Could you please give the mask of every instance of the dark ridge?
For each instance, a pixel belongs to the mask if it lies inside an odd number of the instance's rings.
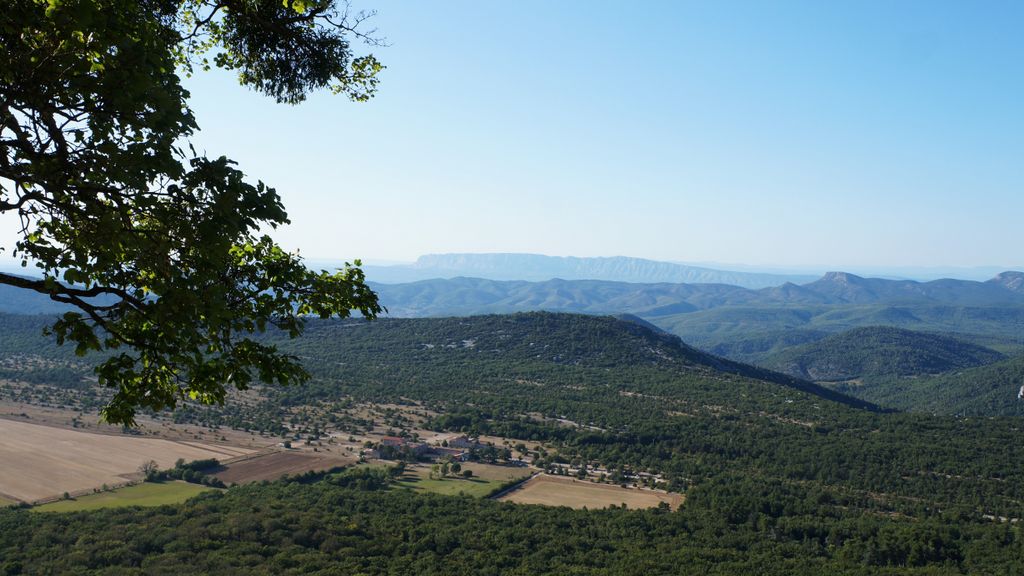
[[[867,377],[927,375],[980,366],[1001,360],[1006,357],[999,352],[946,335],[925,333],[885,326],[873,326],[853,329],[807,344],[791,348],[770,357],[763,362],[764,366],[798,377],[818,381],[843,381]]]

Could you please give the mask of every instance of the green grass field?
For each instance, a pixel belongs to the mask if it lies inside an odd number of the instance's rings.
[[[0,496],[0,508],[16,504],[16,501],[9,499]]]
[[[467,479],[450,477],[442,479],[429,479],[429,469],[423,468],[414,468],[405,473],[394,485],[418,491],[447,495],[455,495],[462,494],[482,498],[488,495],[503,483],[502,481],[477,478]]]
[[[110,491],[81,496],[72,500],[61,500],[36,507],[32,510],[42,512],[70,512],[115,507],[138,506],[155,506],[180,503],[200,493],[211,490],[210,487],[179,481],[156,483],[148,482]]]

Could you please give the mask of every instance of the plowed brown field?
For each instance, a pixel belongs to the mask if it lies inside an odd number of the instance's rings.
[[[293,475],[313,471],[321,471],[351,464],[355,462],[355,458],[347,459],[335,456],[329,456],[306,452],[294,451],[276,451],[226,465],[223,469],[212,474],[227,484],[241,484],[265,480],[275,480],[286,474]]]

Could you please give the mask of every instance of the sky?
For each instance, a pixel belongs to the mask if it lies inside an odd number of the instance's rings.
[[[1024,2],[795,2],[468,2],[352,1],[355,7],[379,11],[371,23],[390,46],[371,49],[386,66],[377,97],[365,104],[322,93],[297,106],[281,105],[241,87],[226,73],[200,74],[186,82],[202,132],[194,140],[210,156],[228,155],[249,175],[277,188],[293,223],[273,234],[282,245],[313,259],[360,258],[373,262],[414,260],[419,254],[451,252],[527,252],[567,256],[634,256],[661,260],[783,267],[1021,267],[1024,206]]]

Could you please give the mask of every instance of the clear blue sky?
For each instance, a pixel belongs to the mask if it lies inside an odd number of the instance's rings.
[[[503,2],[353,2],[358,7],[379,9],[375,24],[392,46],[373,50],[387,66],[377,98],[364,105],[322,94],[297,107],[282,106],[237,87],[230,76],[208,73],[188,82],[203,132],[196,141],[210,154],[234,157],[246,172],[278,188],[294,223],[274,236],[309,257],[408,260],[430,252],[524,252],[584,256],[626,255],[666,260],[825,267],[1022,265],[1024,254],[1024,2]]]

